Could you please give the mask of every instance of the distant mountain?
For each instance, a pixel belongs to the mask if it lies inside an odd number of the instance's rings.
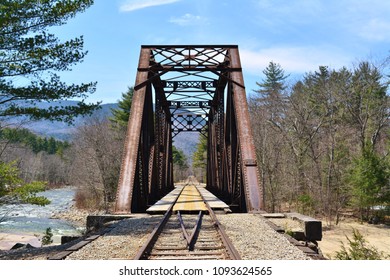
[[[63,122],[54,122],[45,120],[37,121],[33,122],[28,125],[28,128],[40,135],[51,136],[57,139],[62,140],[71,140],[72,134],[76,127],[83,125],[87,119],[95,117],[109,118],[112,115],[111,110],[113,108],[117,108],[119,104],[103,104],[100,109],[96,110],[91,116],[80,116],[75,118],[74,125],[69,125]]]
[[[199,140],[199,133],[197,132],[182,132],[173,138],[173,145],[177,148],[182,150],[186,156],[188,160],[189,165],[191,165],[192,161],[192,156],[196,149],[197,144]]]
[[[63,122],[54,122],[45,120],[35,121],[25,121],[21,118],[15,118],[9,119],[6,121],[17,124],[22,123],[21,126],[30,130],[41,136],[48,137],[53,137],[59,140],[71,140],[72,132],[79,126],[83,125],[88,118],[95,117],[108,118],[112,116],[112,109],[117,108],[119,104],[115,103],[108,104],[102,104],[100,109],[96,110],[92,115],[83,117],[81,116],[75,118],[74,125],[71,126]],[[187,157],[190,164],[192,160],[192,154],[195,152],[199,137],[199,132],[182,132],[173,138],[174,145],[178,148],[182,150]],[[77,101],[63,101],[61,105],[76,105]]]
[[[46,120],[32,121],[27,120],[23,117],[17,117],[7,118],[4,122],[20,127],[20,126],[28,129],[34,132],[39,135],[44,136],[53,137],[59,140],[71,140],[72,133],[76,127],[81,125],[89,118],[99,116],[104,118],[112,116],[111,109],[119,107],[117,103],[113,103],[111,104],[103,104],[100,109],[96,110],[91,116],[82,116],[76,117],[74,121],[74,125],[69,125],[64,122],[50,121]],[[60,103],[50,103],[50,106],[54,106],[58,105],[67,106],[77,105],[78,101],[63,101]],[[39,107],[44,108],[49,106],[49,104],[40,104]]]

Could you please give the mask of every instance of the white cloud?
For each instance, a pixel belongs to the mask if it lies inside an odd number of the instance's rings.
[[[240,55],[243,69],[249,73],[254,74],[258,74],[267,67],[270,61],[280,64],[283,69],[288,73],[304,73],[317,70],[319,66],[329,66],[336,69],[349,64],[351,60],[351,58],[341,53],[337,53],[337,50],[326,47],[276,47],[274,48],[269,48],[256,51],[244,49],[240,49]]]
[[[338,21],[342,25],[346,26],[349,33],[364,39],[371,41],[389,41],[390,33],[390,22],[389,18],[390,8],[390,1],[376,0],[362,0],[358,1],[354,0],[344,0],[340,2],[340,6],[336,6],[335,13],[337,9]]]
[[[123,2],[123,3],[120,7],[120,11],[123,12],[129,12],[140,9],[156,6],[164,5],[174,3],[179,1],[181,0],[127,0]]]
[[[390,40],[390,21],[385,20],[376,18],[375,19],[371,19],[367,24],[363,26],[361,32],[358,34],[362,37],[369,40],[378,41],[386,41]]]
[[[171,17],[171,20],[170,18],[169,22],[180,25],[180,26],[199,25],[197,24],[207,23],[207,19],[203,17],[197,15],[193,15],[188,13],[180,17]]]

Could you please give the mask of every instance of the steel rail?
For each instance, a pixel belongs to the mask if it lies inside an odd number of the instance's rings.
[[[229,258],[233,260],[240,260],[241,258],[238,252],[230,240],[209,204],[204,197],[197,187],[196,188],[206,206],[209,215],[212,221],[213,226],[216,230],[224,247]],[[173,211],[174,206],[181,193],[184,189],[184,186],[180,193],[164,215],[163,219],[159,223],[154,229],[144,244],[139,250],[133,260],[139,260],[145,257],[148,253],[152,251],[154,245],[162,231],[167,222],[171,216]],[[184,238],[186,239],[188,251],[193,251],[196,241],[198,235],[201,228],[203,213],[202,211],[199,211],[198,217],[195,225],[192,230],[191,235],[189,235],[185,227],[183,219],[181,215],[180,211],[178,211],[177,215]],[[182,253],[172,253],[173,255],[177,254],[178,256]],[[194,252],[198,255],[202,253]]]
[[[215,213],[212,209],[207,201],[199,190],[197,186],[196,188],[206,205],[207,210],[208,209],[209,214],[212,219],[217,230],[220,234],[222,241],[226,248],[232,260],[241,260],[241,256],[240,255],[229,238],[220,222],[219,221]]]
[[[181,215],[180,211],[178,211],[177,216],[184,236],[187,242],[188,249],[191,251],[193,251],[197,236],[198,236],[198,232],[199,232],[202,220],[203,212],[201,211],[199,211],[198,217],[195,225],[192,230],[191,235],[189,235],[185,227],[184,222]]]
[[[198,218],[196,224],[193,229],[190,237],[190,241],[188,245],[190,251],[194,250],[194,246],[200,229],[202,221],[203,212],[201,211],[199,211]]]
[[[185,187],[183,187],[179,194],[163,216],[163,218],[158,225],[157,225],[149,236],[147,240],[137,253],[134,258],[134,260],[139,260],[152,248],[154,243],[157,239],[162,230],[169,219],[173,211],[172,211],[175,204]]]
[[[180,211],[178,211],[177,214],[178,219],[184,236],[187,242],[187,245],[191,244],[190,243],[190,236],[189,236],[185,227],[184,222],[181,215]]]

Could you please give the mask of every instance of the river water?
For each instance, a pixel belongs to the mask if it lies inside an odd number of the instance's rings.
[[[52,229],[54,243],[58,243],[60,236],[65,235],[73,235],[71,236],[81,235],[84,228],[80,228],[64,220],[50,218],[55,213],[65,211],[72,206],[75,192],[75,188],[52,189],[36,195],[47,197],[51,202],[48,206],[42,206],[27,204],[20,204],[0,205],[0,233],[13,234],[37,235],[42,236],[49,227]]]

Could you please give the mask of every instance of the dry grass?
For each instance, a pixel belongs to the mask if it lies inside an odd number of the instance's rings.
[[[100,203],[100,199],[84,190],[80,190],[80,189],[76,191],[74,199],[75,201],[75,206],[77,209],[88,210],[96,209],[97,207]]]
[[[390,255],[390,226],[382,225],[376,225],[364,223],[362,224],[356,221],[350,220],[347,221],[343,221],[337,225],[334,225],[330,228],[323,227],[323,239],[319,243],[320,248],[326,258],[334,259],[335,253],[341,249],[341,242],[348,246],[348,241],[346,237],[347,235],[350,239],[352,236],[353,229],[357,229],[363,236],[370,246],[374,246],[380,251],[384,252],[385,255]]]

